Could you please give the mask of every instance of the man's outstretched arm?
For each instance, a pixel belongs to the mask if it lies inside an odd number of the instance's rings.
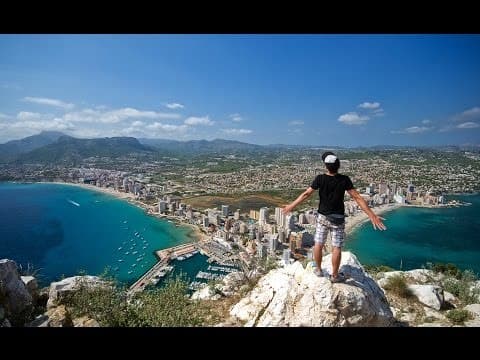
[[[354,189],[350,189],[352,190],[347,190],[350,195],[362,209],[369,217],[375,230],[378,228],[380,230],[386,230],[386,226],[383,224],[382,220],[386,220],[385,219],[380,217],[373,212],[368,206],[368,205],[358,192]]]
[[[298,198],[291,203],[285,206],[282,211],[285,215],[291,212],[294,208],[312,195],[315,190],[312,187],[308,187],[303,193],[298,196]]]

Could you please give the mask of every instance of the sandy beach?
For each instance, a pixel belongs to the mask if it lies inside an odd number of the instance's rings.
[[[345,231],[347,235],[352,234],[353,230],[365,222],[370,220],[367,215],[362,209],[356,215],[347,217],[345,223]],[[403,205],[394,203],[392,204],[387,204],[372,208],[372,210],[375,214],[380,215],[399,208]]]

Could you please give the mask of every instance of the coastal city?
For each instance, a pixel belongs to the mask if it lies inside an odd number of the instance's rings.
[[[130,287],[137,292],[151,284],[155,284],[171,270],[170,260],[182,260],[198,252],[206,255],[221,268],[223,275],[200,272],[196,279],[210,279],[225,276],[233,266],[253,269],[269,266],[283,266],[297,260],[311,260],[318,201],[318,196],[313,196],[297,211],[288,215],[282,214],[282,206],[293,200],[308,186],[315,175],[323,172],[324,166],[319,160],[319,149],[285,151],[267,164],[254,159],[244,168],[230,172],[209,171],[208,166],[216,166],[223,161],[246,162],[247,157],[236,154],[215,155],[205,165],[182,168],[174,163],[177,159],[169,158],[158,164],[135,162],[126,167],[124,162],[115,164],[116,169],[94,168],[100,159],[87,159],[81,167],[41,166],[21,166],[23,173],[19,174],[23,180],[46,181],[75,184],[87,188],[105,192],[127,200],[141,207],[150,215],[166,219],[179,225],[189,226],[199,241],[180,248],[164,249],[156,252],[158,263]],[[478,167],[443,161],[426,163],[418,154],[383,152],[375,155],[360,153],[346,153],[341,162],[341,172],[349,175],[366,202],[378,214],[403,206],[442,207],[462,205],[454,201],[447,201],[446,194],[477,191],[480,172]],[[346,193],[345,208],[347,233],[369,218]],[[202,285],[201,281],[195,281],[190,284],[193,290]],[[430,160],[440,158],[438,154],[426,153]],[[169,171],[159,172],[158,167],[167,167]],[[253,202],[241,200],[245,198],[255,198]],[[130,171],[116,170],[125,167]],[[369,160],[364,158],[369,155],[373,157]]]

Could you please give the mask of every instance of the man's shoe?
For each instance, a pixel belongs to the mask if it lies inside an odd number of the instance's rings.
[[[330,275],[330,281],[333,283],[338,283],[345,282],[346,278],[344,274],[342,273],[337,273],[339,274],[335,277],[332,276],[334,275]]]
[[[315,268],[313,272],[316,276],[321,277],[325,276],[323,275],[323,271],[321,269],[317,268]]]

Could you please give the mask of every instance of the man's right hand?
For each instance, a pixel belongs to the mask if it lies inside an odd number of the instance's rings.
[[[373,214],[370,218],[370,220],[375,230],[385,230],[388,228],[383,224],[382,220],[385,220],[386,219],[378,216],[379,215]]]
[[[282,212],[284,215],[288,215],[294,208],[295,207],[290,204],[285,206],[284,206],[282,210]]]

